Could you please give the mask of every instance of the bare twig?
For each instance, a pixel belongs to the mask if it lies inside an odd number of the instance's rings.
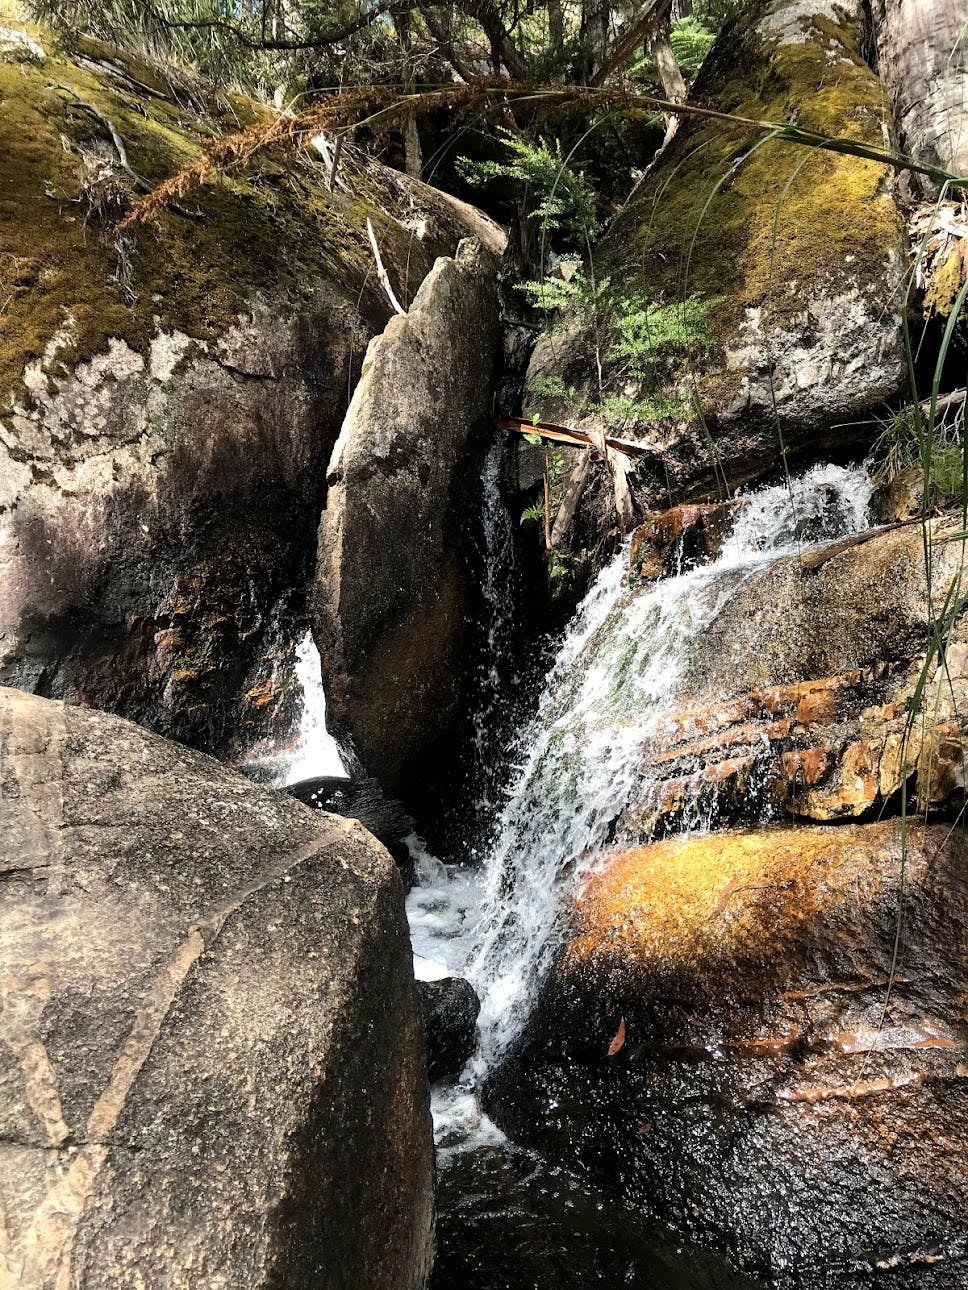
[[[382,260],[371,219],[367,217],[367,224],[368,235],[375,262],[377,276],[392,307],[397,314],[403,315],[407,312],[400,303],[393,290],[389,277]]]
[[[56,88],[70,94],[82,108],[92,115],[108,132],[122,168],[132,181],[138,191],[145,192],[151,191],[149,183],[132,168],[125,147],[115,124],[101,109],[84,99],[71,87],[59,83]]]

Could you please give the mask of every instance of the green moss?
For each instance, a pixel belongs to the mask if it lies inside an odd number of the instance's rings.
[[[246,310],[255,291],[284,290],[294,296],[325,283],[334,283],[344,299],[355,304],[362,292],[379,309],[365,229],[367,216],[374,218],[388,264],[402,264],[409,251],[407,230],[380,213],[380,185],[347,161],[355,192],[331,194],[314,172],[264,159],[254,175],[216,178],[183,203],[198,219],[169,211],[130,238],[130,293],[117,284],[118,252],[112,219],[93,210],[85,195],[80,148],[112,149],[105,129],[63,86],[102,111],[116,124],[134,169],[150,183],[160,182],[199,157],[205,136],[247,120],[243,100],[226,104],[221,121],[162,96],[166,84],[155,77],[147,94],[126,78],[148,85],[150,67],[125,68],[126,76],[98,75],[60,51],[41,63],[0,63],[0,143],[4,158],[0,180],[0,399],[22,390],[24,366],[41,357],[52,338],[70,321],[69,337],[58,357],[70,366],[103,350],[112,336],[143,352],[158,325],[204,339],[214,338]],[[83,55],[105,61],[105,50],[85,50]],[[251,105],[250,120],[263,110]]]
[[[722,298],[710,319],[717,340],[733,336],[748,307],[765,307],[774,326],[802,312],[804,302],[814,290],[836,289],[843,277],[862,284],[883,282],[888,257],[901,243],[900,220],[886,185],[890,177],[878,163],[773,141],[761,145],[739,166],[757,138],[724,130],[720,123],[685,124],[659,171],[620,217],[604,248],[609,267],[620,262],[626,275],[673,299],[689,293]],[[819,20],[817,38],[775,48],[751,35],[713,54],[698,88],[703,100],[715,108],[758,120],[791,121],[829,136],[844,136],[880,145],[889,111],[880,82],[859,56],[858,30]]]

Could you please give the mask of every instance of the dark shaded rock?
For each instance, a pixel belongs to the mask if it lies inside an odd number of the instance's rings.
[[[943,1290],[968,1283],[968,1182],[962,1162],[968,1122],[968,1035],[963,1006],[968,960],[968,843],[964,831],[896,823],[767,830],[673,839],[612,857],[596,870],[576,900],[564,948],[518,1051],[491,1084],[487,1108],[515,1138],[584,1168],[642,1216],[661,1217],[695,1240],[712,1240],[743,1268],[769,1285],[859,1287],[886,1284],[905,1290]],[[903,907],[899,960],[893,956]]]
[[[544,1290],[616,1290],[623,1285],[638,1290],[754,1290],[754,1283],[729,1269],[722,1257],[684,1242],[681,1237],[616,1204],[614,1196],[594,1189],[587,1180],[541,1160],[534,1153],[507,1146],[449,1153],[441,1159],[438,1171],[437,1253],[430,1290],[510,1290],[515,1287]]]
[[[206,757],[162,740],[116,717],[0,690],[0,960],[3,984],[0,1054],[0,1281],[32,1290],[67,1284],[79,1290],[195,1290],[200,1284],[242,1287],[420,1290],[429,1271],[433,1227],[432,1144],[423,1046],[399,876],[384,852],[359,824],[315,812],[239,777]]]
[[[466,662],[474,590],[468,563],[467,499],[477,494],[484,447],[492,428],[492,411],[500,349],[496,262],[479,244],[465,241],[454,259],[440,259],[424,282],[407,316],[395,316],[367,351],[364,368],[330,464],[328,496],[319,531],[315,629],[327,687],[328,721],[337,737],[348,740],[364,766],[391,793],[415,785],[455,734],[469,677]]]
[[[427,1063],[429,1076],[432,1081],[457,1079],[475,1049],[480,1001],[472,985],[464,978],[450,977],[434,981],[417,981],[417,987],[423,1019],[427,1051]]]
[[[402,869],[408,873],[411,867],[411,856],[404,840],[415,830],[415,822],[400,803],[385,796],[377,782],[371,778],[322,777],[308,779],[286,787],[284,792],[316,810],[326,811],[357,820],[387,848]]]
[[[160,733],[212,752],[229,753],[240,729],[253,741],[272,718],[278,652],[309,580],[326,467],[367,342],[389,318],[390,309],[374,278],[363,217],[373,215],[388,272],[403,294],[469,231],[486,238],[489,222],[433,190],[344,151],[348,188],[329,191],[326,169],[303,158],[293,175],[236,176],[192,194],[202,219],[166,212],[120,243],[91,200],[89,160],[98,155],[124,201],[131,197],[129,176],[105,158],[105,129],[74,97],[90,102],[115,123],[137,171],[159,180],[180,169],[215,126],[253,122],[265,109],[240,99],[196,104],[158,68],[135,67],[135,84],[152,84],[150,95],[133,91],[120,54],[100,46],[96,66],[82,44],[74,59],[59,51],[42,63],[0,64],[0,145],[7,160],[0,212],[0,271],[6,303],[0,362],[0,683],[118,712]]]

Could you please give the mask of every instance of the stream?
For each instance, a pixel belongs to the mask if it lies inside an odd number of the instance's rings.
[[[736,522],[714,563],[680,572],[650,587],[629,589],[627,546],[601,571],[562,637],[532,717],[518,734],[497,793],[492,779],[486,787],[495,824],[482,864],[450,867],[435,859],[417,836],[408,840],[417,878],[407,900],[417,979],[468,977],[481,999],[478,1047],[457,1083],[433,1088],[432,1103],[438,1159],[438,1254],[433,1290],[523,1290],[527,1287],[640,1286],[663,1290],[714,1290],[752,1285],[715,1257],[622,1209],[580,1179],[510,1142],[482,1109],[477,1092],[521,1032],[556,951],[560,918],[570,893],[609,848],[622,845],[622,815],[644,783],[643,754],[660,717],[674,707],[693,644],[749,579],[779,558],[866,528],[871,485],[863,468],[819,464],[791,483],[764,487],[736,501]],[[325,730],[325,702],[315,650],[308,635],[299,645],[298,670],[304,708],[297,736],[276,766],[276,783],[343,771],[338,749]],[[485,469],[484,548],[493,561],[485,595],[493,621],[485,625],[492,650],[499,650],[508,614],[498,567],[511,548],[493,453]],[[496,658],[490,660],[475,729],[478,756],[487,745],[489,716],[501,702]],[[712,824],[698,808],[686,813],[685,830],[700,832]]]

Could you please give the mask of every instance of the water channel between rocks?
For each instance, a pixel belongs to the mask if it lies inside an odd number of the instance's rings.
[[[693,644],[746,583],[779,558],[865,528],[872,486],[863,469],[820,464],[792,482],[763,488],[738,501],[733,529],[713,563],[681,572],[650,587],[629,588],[627,547],[603,569],[566,629],[531,719],[517,737],[506,768],[503,804],[496,804],[493,835],[482,865],[446,866],[429,854],[418,837],[409,840],[417,877],[407,901],[417,979],[466,976],[481,998],[478,1047],[457,1083],[434,1087],[432,1101],[438,1157],[438,1252],[434,1290],[633,1285],[665,1290],[707,1290],[752,1284],[709,1255],[621,1210],[562,1169],[514,1146],[482,1110],[477,1093],[523,1029],[558,944],[557,929],[569,895],[608,848],[622,844],[622,814],[643,784],[643,753],[659,718],[673,708]],[[338,749],[325,731],[325,705],[316,653],[308,636],[299,646],[298,673],[304,700],[298,739],[278,761],[277,783],[342,772]],[[504,548],[507,518],[496,503],[496,457],[485,467],[485,550],[493,558]],[[498,648],[506,609],[493,567],[484,594],[494,621],[484,626],[491,650]],[[482,749],[486,742],[489,710],[500,701],[492,658],[474,736]],[[685,813],[682,831],[701,831],[709,824],[698,805]]]

